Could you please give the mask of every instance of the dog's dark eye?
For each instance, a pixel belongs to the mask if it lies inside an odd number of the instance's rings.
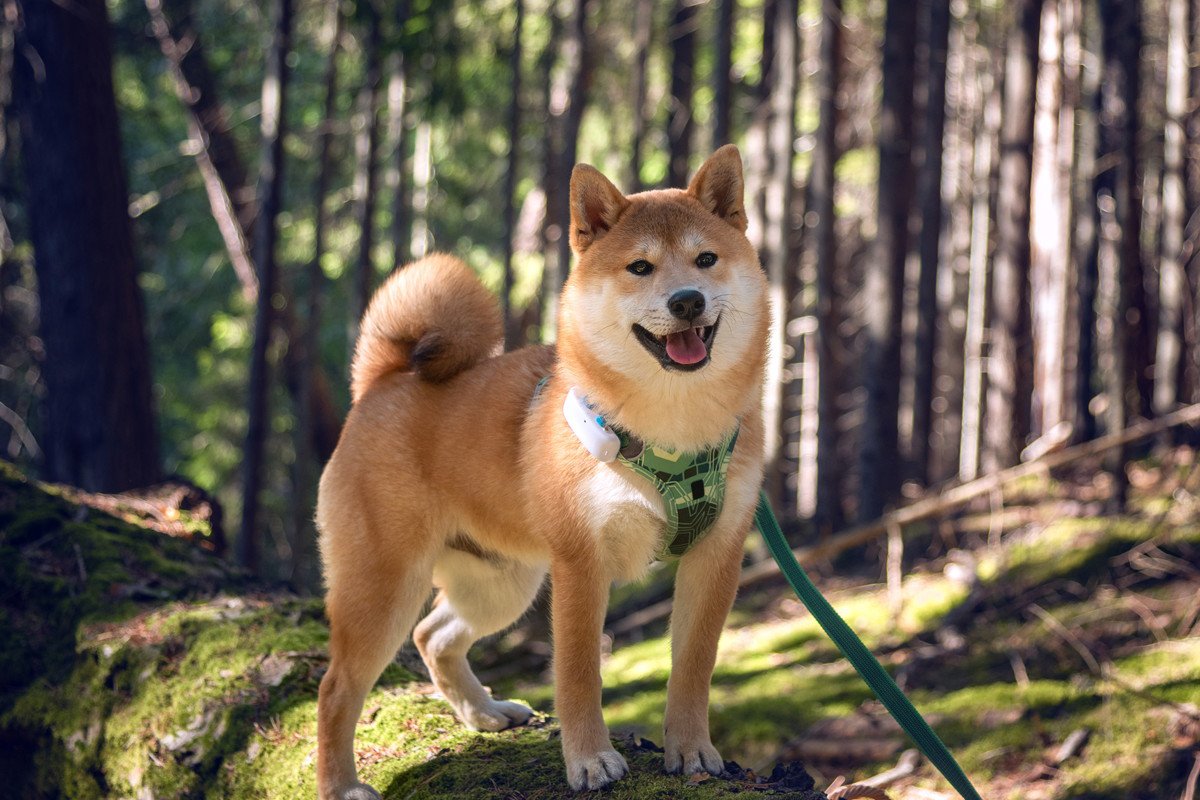
[[[716,254],[706,251],[698,255],[695,262],[698,267],[703,268],[709,268],[716,264],[717,260]]]
[[[644,276],[649,274],[654,270],[654,266],[644,259],[640,259],[628,265],[627,270],[632,273],[639,276]]]

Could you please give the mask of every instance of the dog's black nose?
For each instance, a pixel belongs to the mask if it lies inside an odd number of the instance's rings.
[[[673,316],[689,322],[694,320],[704,312],[706,304],[704,295],[700,291],[693,289],[677,291],[667,301],[668,308]]]

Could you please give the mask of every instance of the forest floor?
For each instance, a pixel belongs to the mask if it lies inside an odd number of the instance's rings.
[[[812,571],[835,605],[909,691],[988,799],[1090,798],[1175,800],[1184,796],[1200,749],[1200,470],[1193,452],[1181,449],[1131,465],[1131,502],[1119,517],[1100,514],[1108,484],[1093,471],[1027,480],[1005,493],[1002,504],[917,533],[908,549],[901,603],[889,597],[871,548]],[[327,631],[319,601],[259,589],[191,542],[147,530],[129,514],[98,512],[67,492],[37,485],[5,467],[0,481],[0,625],[0,772],[14,776],[9,796],[279,798],[313,797],[316,685],[325,666]],[[606,716],[634,771],[606,797],[711,797],[747,794],[815,799],[803,774],[792,770],[762,784],[774,763],[803,761],[821,789],[839,775],[864,778],[893,766],[907,743],[780,579],[739,597],[722,643],[712,694],[712,737],[724,756],[751,770],[728,780],[693,781],[661,774],[661,757],[642,737],[659,742],[670,649],[660,622],[618,636],[604,660]],[[523,699],[541,712],[533,726],[492,735],[464,731],[404,651],[368,698],[356,740],[360,772],[387,797],[566,798],[541,618],[538,614],[473,655],[498,695]],[[945,783],[925,765],[887,789],[894,800],[953,798]],[[662,597],[671,575],[662,567],[646,583],[616,590],[613,607],[631,612]],[[1061,746],[1086,736],[1068,755]]]

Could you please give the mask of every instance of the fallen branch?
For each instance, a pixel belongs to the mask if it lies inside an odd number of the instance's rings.
[[[1194,404],[1153,420],[1142,421],[1123,430],[1068,448],[1049,452],[1037,459],[947,489],[885,515],[877,520],[840,533],[816,545],[796,549],[792,552],[802,565],[828,559],[844,551],[867,543],[882,536],[893,525],[906,526],[914,522],[944,513],[1020,479],[1054,469],[1160,433],[1175,426],[1200,424],[1200,404]],[[772,559],[751,566],[743,570],[739,583],[743,587],[757,583],[778,573],[778,568]]]

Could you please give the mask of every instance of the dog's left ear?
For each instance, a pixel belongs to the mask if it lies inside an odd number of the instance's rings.
[[[744,186],[742,164],[739,151],[735,145],[729,144],[723,146],[705,161],[690,183],[687,192],[698,200],[712,213],[744,232],[747,227],[747,219],[744,207]]]
[[[593,243],[611,229],[630,203],[611,182],[592,166],[578,163],[573,170],[569,187],[571,219],[570,244],[573,250],[580,255]]]

